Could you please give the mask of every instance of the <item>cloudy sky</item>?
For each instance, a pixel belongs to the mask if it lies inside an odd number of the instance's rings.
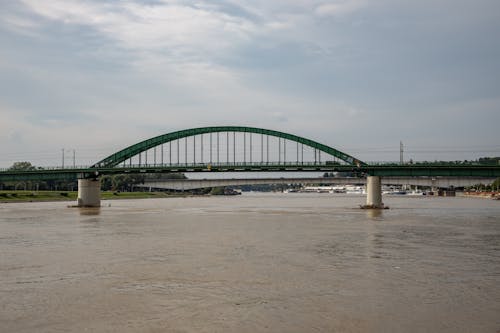
[[[317,140],[368,161],[399,159],[399,141],[405,144],[405,157],[417,160],[454,159],[473,159],[483,156],[500,156],[500,2],[496,0],[272,0],[223,0],[217,1],[171,0],[78,1],[68,0],[6,0],[0,3],[0,167],[7,167],[18,160],[29,160],[38,165],[56,165],[60,163],[61,149],[76,150],[78,163],[91,163],[118,149],[156,135],[187,128],[217,125],[247,125],[284,131]]]

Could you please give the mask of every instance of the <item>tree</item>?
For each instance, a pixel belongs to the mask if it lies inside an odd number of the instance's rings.
[[[9,170],[18,171],[27,171],[36,170],[36,167],[34,166],[29,162],[25,161],[21,162],[15,162],[9,169]]]
[[[101,178],[101,188],[103,191],[107,191],[111,190],[113,185],[113,181],[112,176],[106,175]]]
[[[481,157],[483,158],[479,158],[478,162],[481,164],[486,165],[499,165],[500,163],[500,157]]]
[[[496,189],[498,191],[499,188],[500,190],[500,178],[497,178],[492,184],[492,186],[491,184],[492,189]]]
[[[133,189],[133,185],[141,183],[144,183],[144,175],[107,175],[102,177],[101,182],[101,189],[105,191],[113,190],[114,191],[130,191]]]

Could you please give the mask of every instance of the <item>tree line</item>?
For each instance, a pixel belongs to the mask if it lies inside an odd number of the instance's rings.
[[[173,173],[171,174],[128,174],[106,175],[101,178],[101,190],[106,191],[117,191],[128,192],[133,191],[136,189],[135,185],[142,184],[147,180],[175,179],[186,178],[184,174],[178,173]],[[26,181],[14,181],[0,182],[0,190],[35,190],[76,191],[78,186],[77,180],[30,180]],[[16,162],[7,170],[22,171],[43,170],[43,167],[37,167],[26,161]]]

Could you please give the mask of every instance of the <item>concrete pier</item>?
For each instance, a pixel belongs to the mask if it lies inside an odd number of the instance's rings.
[[[371,208],[376,209],[380,209],[385,208],[382,202],[382,195],[381,178],[378,176],[367,176],[367,198],[366,205],[362,207],[367,209]]]
[[[99,179],[95,180],[96,179],[78,179],[78,194],[77,205],[80,207],[100,207],[100,192],[101,184]]]

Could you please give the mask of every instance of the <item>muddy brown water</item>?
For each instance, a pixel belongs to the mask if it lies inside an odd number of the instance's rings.
[[[360,196],[321,194],[245,194],[241,196],[105,201],[100,209],[66,208],[67,203],[38,203],[0,204],[0,332],[382,332],[498,332],[500,328],[500,202],[473,198],[383,197],[391,209],[377,212],[356,209],[365,199]]]

